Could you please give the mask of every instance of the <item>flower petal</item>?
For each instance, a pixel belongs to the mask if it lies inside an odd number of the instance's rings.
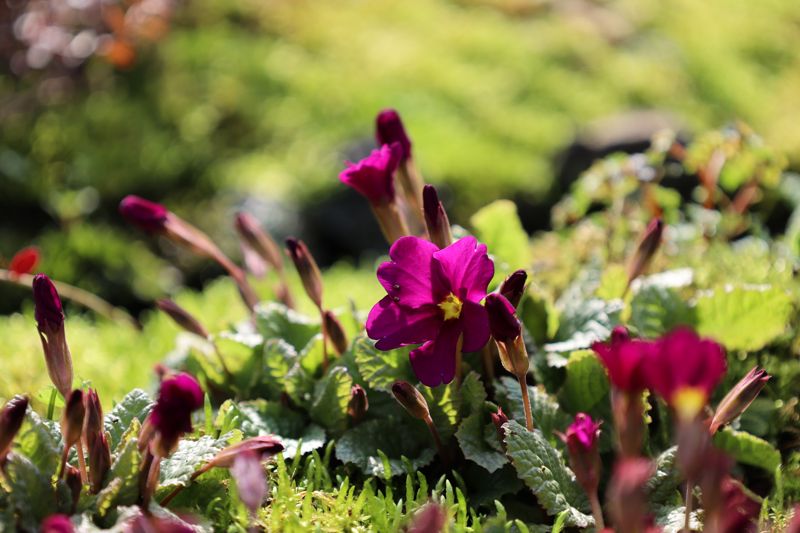
[[[427,342],[419,348],[412,350],[409,357],[413,371],[419,380],[427,386],[432,387],[451,382],[455,376],[456,352],[459,337],[461,333],[457,323],[453,322],[445,324],[440,331],[439,335],[435,340]]]
[[[438,251],[438,247],[426,240],[412,236],[407,236],[399,239],[393,244],[390,250],[391,262],[385,262],[378,268],[377,277],[389,296],[397,303],[405,307],[418,307],[422,305],[439,303],[433,298],[432,277],[431,271],[434,252]]]
[[[410,309],[397,305],[390,296],[386,296],[372,308],[367,319],[366,328],[368,335],[371,339],[377,340],[376,347],[381,350],[390,350],[405,345],[421,343],[436,337],[442,324],[441,314],[437,308],[432,306],[427,306],[415,309]]]
[[[488,315],[485,307],[477,303],[470,301],[464,301],[462,308],[460,320],[463,333],[463,341],[462,350],[465,352],[471,352],[479,350],[488,342],[490,334]]]
[[[487,287],[494,274],[494,264],[488,256],[486,245],[478,243],[474,237],[470,236],[461,239],[444,249],[438,251],[433,254],[434,262],[434,275],[439,279],[449,280],[450,290],[460,298],[474,301],[478,301],[485,297]]]

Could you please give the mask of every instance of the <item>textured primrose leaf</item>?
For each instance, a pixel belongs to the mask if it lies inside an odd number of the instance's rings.
[[[418,469],[429,464],[434,459],[435,453],[431,438],[424,426],[402,419],[383,418],[366,421],[347,431],[336,444],[336,456],[341,462],[353,464],[366,474],[385,478],[384,464],[379,451],[387,457],[392,476],[403,474],[406,470],[402,457],[408,458],[412,468]]]
[[[40,470],[26,457],[20,454],[11,454],[5,465],[5,482],[10,490],[8,496],[10,505],[16,509],[22,528],[31,531],[37,530],[39,525],[44,518],[53,513],[67,511],[58,502],[57,494],[51,485],[51,475]]]
[[[585,300],[571,301],[562,311],[559,318],[559,326],[555,338],[557,342],[549,343],[543,347],[547,352],[569,352],[581,349],[587,349],[596,341],[602,341],[609,337],[614,326],[618,324],[623,305],[621,300],[606,301],[594,298]]]
[[[119,486],[116,492],[114,500],[114,505],[132,505],[136,503],[139,491],[139,469],[141,465],[141,456],[138,450],[138,439],[134,438],[130,438],[124,444],[124,446],[113,459],[111,468],[108,477],[111,481],[119,480]]]
[[[568,409],[572,412],[586,412],[590,411],[608,394],[609,388],[608,380],[604,366],[593,352],[588,349],[571,353],[566,368],[567,372],[562,394]]]
[[[673,446],[661,453],[655,460],[656,468],[654,474],[648,481],[646,485],[646,489],[649,496],[648,500],[653,504],[665,504],[672,500],[675,495],[682,480],[681,475],[676,465],[677,447]]]
[[[504,425],[506,436],[505,441],[508,454],[519,478],[533,491],[542,506],[551,517],[567,511],[566,525],[570,527],[588,528],[594,525],[594,520],[587,512],[589,508],[588,500],[576,480],[574,474],[565,464],[561,455],[542,435],[538,428],[531,432],[517,422],[511,421]]]
[[[252,397],[259,397],[272,400],[278,400],[286,387],[285,378],[297,361],[297,352],[292,345],[281,339],[270,339],[265,342],[262,348],[254,354],[253,359],[259,364],[253,364],[247,378],[248,382],[244,390],[249,390],[253,392]]]
[[[697,317],[697,329],[700,334],[714,338],[730,350],[741,350],[754,351],[762,348],[782,334],[792,316],[793,308],[791,296],[779,288],[760,287],[756,288],[734,287],[721,287],[714,290],[711,294],[700,297],[697,301],[694,309]]]
[[[523,489],[524,484],[517,476],[514,467],[507,462],[502,468],[490,473],[484,469],[472,463],[467,463],[465,467],[459,471],[469,487],[474,489],[469,492],[469,501],[472,507],[476,508],[483,505],[488,505],[508,494],[513,494]]]
[[[347,421],[347,408],[350,397],[350,392],[353,382],[352,378],[344,367],[335,367],[316,384],[314,394],[314,399],[311,405],[309,413],[313,421],[332,431],[341,431],[345,429]]]
[[[55,475],[60,463],[63,446],[62,439],[58,423],[42,418],[32,410],[29,410],[22,428],[16,438],[16,446],[15,451],[27,457],[39,471],[48,476]]]
[[[487,395],[479,374],[473,371],[464,378],[458,391],[460,398],[461,415],[466,416],[483,410]]]
[[[729,454],[737,461],[745,464],[762,468],[769,472],[773,472],[781,463],[781,456],[779,451],[770,443],[751,434],[726,427],[715,434],[713,440],[715,446]]]
[[[528,234],[524,230],[518,215],[516,206],[511,200],[497,200],[479,210],[470,218],[470,222],[475,230],[475,234],[479,241],[486,244],[495,262],[496,280],[515,270],[527,268],[532,260]]]
[[[114,407],[111,412],[106,414],[104,418],[105,431],[110,435],[110,445],[112,449],[118,444],[123,434],[129,427],[134,418],[143,423],[153,406],[153,401],[147,393],[140,389],[133,389],[118,403]]]
[[[403,348],[386,352],[376,349],[373,341],[362,335],[355,342],[353,348],[353,354],[359,372],[372,390],[390,391],[392,383],[397,380],[404,380],[414,383],[416,379],[411,368],[408,355],[410,350],[407,348]]]
[[[651,508],[656,524],[662,528],[664,533],[679,533],[683,531],[685,516],[685,506],[656,505]],[[696,512],[692,512],[690,516],[690,524],[692,531],[697,531],[701,529],[702,525]]]
[[[675,289],[654,285],[648,285],[639,290],[632,299],[630,324],[644,337],[656,337],[680,325],[694,325],[696,320],[694,311]]]
[[[456,431],[459,419],[459,409],[460,399],[455,381],[449,384],[432,388],[420,385],[418,388],[427,401],[432,419],[442,438],[446,440],[452,436]]]
[[[503,467],[507,462],[505,455],[497,451],[486,439],[487,417],[480,412],[476,412],[463,420],[455,435],[465,458],[479,465],[489,472],[493,472]],[[496,434],[496,430],[489,420],[488,425],[491,432]]]
[[[185,439],[180,441],[177,449],[168,457],[162,460],[161,465],[159,488],[159,493],[165,489],[188,485],[192,474],[229,444],[232,434],[228,433],[217,438],[206,435],[196,440],[189,440]]]
[[[237,417],[241,420],[241,430],[246,437],[265,435],[274,435],[280,438],[284,448],[283,454],[287,458],[292,458],[298,452],[298,446],[302,440],[301,454],[308,453],[323,446],[325,442],[325,430],[317,425],[309,422],[303,414],[289,409],[278,403],[257,400],[229,406],[230,416]]]
[[[257,329],[264,339],[283,339],[299,351],[307,345],[313,336],[319,333],[320,327],[318,322],[312,322],[309,318],[294,311],[281,304],[274,302],[260,304],[256,309],[255,313]]]
[[[570,416],[561,408],[556,399],[538,387],[527,386],[531,407],[534,427],[540,430],[545,438],[554,443],[556,438],[554,431],[564,431],[571,422]],[[503,408],[508,417],[524,424],[525,417],[521,391],[517,380],[504,375],[496,385],[496,396],[499,403]]]

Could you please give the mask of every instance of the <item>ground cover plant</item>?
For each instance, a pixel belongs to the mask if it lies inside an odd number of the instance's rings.
[[[340,182],[362,194],[387,242],[388,255],[369,271],[347,277],[324,277],[305,242],[287,238],[284,251],[246,212],[232,220],[244,251],[244,267],[232,262],[211,238],[168,207],[137,196],[124,197],[118,211],[131,226],[225,269],[229,291],[210,288],[210,319],[167,298],[157,302],[158,311],[182,330],[168,352],[140,357],[149,344],[134,340],[115,355],[156,362],[154,389],[128,391],[111,405],[90,374],[77,365],[58,281],[34,272],[36,257],[29,249],[18,254],[7,277],[31,283],[34,307],[27,336],[39,336],[49,387],[9,398],[0,412],[0,519],[6,529],[30,531],[193,531],[198,530],[443,531],[796,531],[800,528],[792,506],[800,499],[800,420],[797,330],[799,210],[777,231],[752,206],[778,199],[800,206],[800,180],[783,172],[784,161],[743,124],[712,131],[684,145],[668,132],[657,134],[646,153],[613,155],[592,165],[552,211],[554,230],[529,237],[522,229],[513,203],[498,199],[472,214],[468,228],[452,225],[434,187],[425,184],[413,144],[396,112],[387,109],[376,120],[377,148],[363,160],[342,165]],[[138,336],[171,334],[155,316]]]

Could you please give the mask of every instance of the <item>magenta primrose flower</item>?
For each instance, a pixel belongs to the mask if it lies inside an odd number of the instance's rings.
[[[610,340],[606,343],[596,342],[591,346],[607,370],[609,379],[616,389],[631,393],[640,392],[648,388],[642,368],[646,365],[646,361],[655,350],[654,343],[642,340],[631,339],[627,330],[622,326],[616,326],[612,332]]]
[[[393,109],[385,109],[378,114],[376,118],[376,139],[379,145],[399,143],[401,150],[401,160],[404,161],[411,156],[411,141],[407,134],[403,123],[397,111]]]
[[[356,163],[347,162],[347,168],[340,173],[339,178],[341,182],[352,188],[368,199],[373,204],[385,204],[393,202],[395,197],[394,176],[400,162],[401,148],[397,142],[390,145],[384,144],[378,149],[372,151],[370,155]]]
[[[200,386],[193,377],[185,373],[179,373],[172,377],[165,379],[161,385],[156,403],[150,415],[150,421],[159,433],[158,454],[163,457],[168,456],[177,444],[181,435],[192,431],[191,413],[203,405],[203,392]]]
[[[487,246],[478,243],[474,237],[465,237],[441,250],[429,241],[413,236],[407,236],[395,241],[390,250],[391,261],[381,264],[376,275],[388,294],[371,309],[366,326],[369,337],[377,341],[376,347],[381,350],[389,350],[408,345],[422,344],[410,353],[411,365],[418,379],[427,386],[435,386],[452,381],[455,375],[456,353],[461,338],[463,351],[477,351],[485,345],[490,336],[487,312],[479,302],[486,296],[486,289],[494,273],[494,266],[487,254]]]

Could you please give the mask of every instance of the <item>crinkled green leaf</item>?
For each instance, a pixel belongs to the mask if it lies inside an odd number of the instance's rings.
[[[584,412],[592,410],[608,394],[609,388],[608,380],[604,366],[593,352],[588,349],[571,353],[566,369],[566,379],[563,386],[562,397],[568,409],[572,412]]]
[[[487,397],[486,391],[481,380],[481,376],[475,372],[470,372],[463,380],[458,393],[460,398],[461,416],[467,416],[470,414],[482,411]]]
[[[212,458],[221,450],[227,446],[231,437],[230,433],[217,438],[210,436],[203,436],[196,440],[184,439],[180,441],[177,449],[168,457],[162,460],[160,475],[159,490],[187,485],[193,473]]]
[[[399,380],[404,380],[414,383],[416,379],[411,368],[408,355],[410,349],[404,348],[384,352],[375,348],[373,341],[362,335],[355,342],[353,348],[353,354],[359,372],[370,388],[383,391],[389,391],[393,382]]]
[[[565,464],[560,454],[542,435],[538,428],[531,432],[513,420],[504,425],[506,436],[505,440],[507,451],[518,476],[536,495],[541,506],[552,516],[566,511],[568,515],[565,524],[571,527],[590,528],[594,523],[593,518],[587,513],[589,506],[587,498],[578,484],[573,473]]]
[[[631,311],[630,324],[644,337],[656,337],[680,325],[693,325],[695,321],[694,311],[675,289],[654,285],[648,285],[637,292],[631,302]]]
[[[677,447],[673,446],[663,452],[656,458],[655,463],[656,468],[654,474],[647,482],[646,487],[649,496],[648,500],[653,504],[664,504],[669,502],[675,495],[681,481],[681,475],[676,465]]]
[[[479,465],[489,472],[493,472],[501,468],[507,461],[505,454],[498,452],[487,440],[486,435],[487,423],[492,433],[496,435],[496,431],[491,421],[487,421],[487,417],[482,412],[475,412],[462,421],[455,435],[465,458]]]
[[[716,433],[713,440],[716,446],[730,455],[738,462],[762,468],[769,472],[773,472],[781,463],[781,454],[772,444],[760,438],[745,432],[734,430],[730,428],[725,428]]]
[[[431,388],[420,385],[419,389],[427,401],[431,417],[441,436],[445,440],[451,437],[456,431],[459,419],[459,396],[457,388],[457,384],[453,380],[450,384]]]
[[[43,475],[50,476],[55,475],[59,466],[63,447],[59,424],[42,418],[33,411],[29,409],[24,423],[16,438],[16,451],[26,456]]]
[[[554,431],[564,431],[571,422],[571,418],[559,405],[556,399],[538,387],[528,386],[528,390],[534,425],[550,442],[555,442],[556,437]],[[516,420],[524,424],[525,417],[521,391],[518,381],[505,375],[496,386],[496,397],[509,418]]]
[[[119,486],[115,493],[114,505],[132,505],[136,503],[139,492],[139,471],[141,464],[141,458],[138,448],[138,439],[134,438],[130,438],[125,442],[123,447],[116,455],[113,459],[112,465],[108,477],[112,481],[119,479]]]
[[[334,367],[315,385],[314,398],[309,411],[312,420],[329,430],[338,432],[345,429],[347,421],[347,408],[350,397],[350,392],[353,382],[352,378],[344,367]]]
[[[793,307],[791,295],[780,289],[767,287],[719,287],[710,294],[699,297],[695,306],[698,332],[702,335],[711,337],[722,343],[730,350],[744,350],[751,351],[761,349],[783,333],[792,315]]]
[[[379,451],[386,455],[392,476],[407,472],[401,457],[408,458],[412,468],[418,469],[430,463],[435,455],[433,443],[425,428],[404,419],[385,418],[369,420],[347,431],[336,444],[336,456],[341,462],[354,464],[366,474],[385,478],[384,466]]]
[[[312,337],[318,333],[320,328],[318,322],[313,322],[307,317],[296,312],[275,301],[257,306],[255,315],[257,328],[265,340],[272,339],[282,339],[292,345],[296,350],[300,351],[308,344]]]
[[[262,435],[277,435],[284,446],[284,457],[291,458],[297,453],[299,441],[302,441],[301,455],[307,453],[323,446],[325,442],[325,432],[323,428],[310,422],[303,414],[292,410],[278,403],[257,400],[250,402],[243,402],[237,405],[231,405],[231,411],[236,412],[241,421],[241,429],[246,437]]]
[[[26,457],[20,454],[12,454],[6,463],[6,482],[10,490],[8,495],[10,505],[16,509],[22,527],[31,531],[35,531],[43,519],[51,514],[67,511],[64,506],[60,505],[55,491],[51,485],[51,475],[40,470]]]
[[[152,400],[148,394],[140,389],[133,389],[118,403],[114,407],[111,412],[106,414],[104,421],[105,431],[109,433],[110,437],[110,445],[112,449],[118,444],[122,435],[129,427],[134,418],[143,423],[153,406]]]
[[[470,222],[475,230],[475,234],[479,241],[486,244],[495,262],[496,279],[515,270],[527,268],[530,264],[532,259],[528,235],[523,228],[517,212],[516,204],[509,200],[497,200],[473,213]]]
[[[469,498],[470,504],[476,508],[483,505],[488,505],[508,494],[514,494],[524,488],[523,482],[519,479],[513,466],[507,461],[502,468],[490,473],[484,469],[472,463],[467,463],[465,467],[458,469],[470,489]]]
[[[545,350],[549,352],[569,352],[590,347],[592,343],[607,339],[610,335],[612,328],[618,324],[623,305],[622,300],[608,301],[597,299],[588,299],[581,301],[572,301],[561,313],[559,317],[559,326],[555,338],[557,342],[545,345]]]

